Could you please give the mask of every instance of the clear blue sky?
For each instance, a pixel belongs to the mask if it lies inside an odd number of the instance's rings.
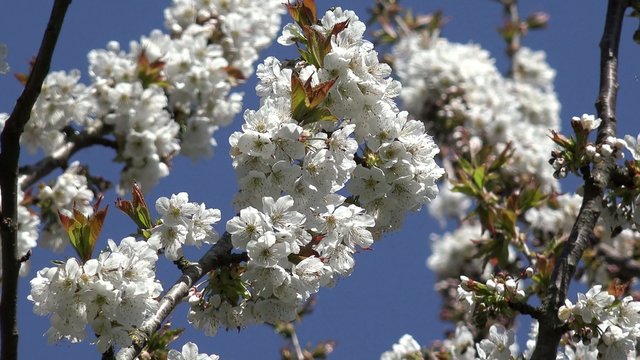
[[[443,231],[424,211],[409,217],[404,230],[388,235],[371,250],[357,255],[355,272],[350,278],[344,279],[333,289],[321,289],[315,314],[305,319],[299,329],[301,343],[335,338],[338,345],[331,359],[376,359],[405,333],[410,333],[423,345],[441,337],[445,328],[438,318],[440,299],[433,289],[433,277],[424,264],[429,252],[429,233]],[[562,117],[565,129],[571,116],[595,112],[593,105],[597,95],[599,53],[598,46],[607,2],[575,0],[555,1],[523,1],[520,12],[525,15],[534,10],[548,11],[552,17],[549,29],[532,33],[523,43],[528,47],[547,50],[549,63],[557,70],[556,88],[562,105]],[[156,28],[163,28],[163,9],[170,1],[139,0],[135,1],[114,0],[110,1],[75,1],[71,5],[54,58],[52,70],[80,69],[86,78],[87,64],[86,55],[89,50],[104,47],[109,40],[119,40],[123,46]],[[228,155],[228,135],[241,125],[239,116],[233,125],[216,133],[218,147],[213,159],[196,163],[183,159],[175,161],[171,176],[163,180],[148,196],[149,200],[181,191],[190,192],[191,199],[222,210],[223,221],[232,217],[231,198],[236,189],[235,178]],[[494,30],[502,23],[501,8],[492,0],[429,1],[413,0],[402,3],[422,11],[443,10],[450,20],[442,35],[456,41],[480,43],[492,53],[501,69],[506,69],[502,42]],[[6,2],[0,15],[0,42],[8,44],[11,71],[26,72],[28,59],[36,53],[50,8],[50,1],[23,0]],[[49,319],[34,315],[26,298],[29,290],[28,281],[39,268],[50,266],[51,252],[36,249],[32,261],[32,272],[21,281],[19,317],[21,336],[20,354],[22,359],[47,358],[85,359],[99,358],[99,354],[87,342],[77,345],[64,342],[50,347],[42,335],[49,326]],[[282,340],[267,326],[252,327],[241,331],[221,332],[211,339],[195,333],[185,322],[185,305],[170,318],[175,325],[187,327],[186,335],[175,343],[175,349],[190,340],[197,342],[202,352],[221,354],[223,359],[278,359]],[[640,92],[640,47],[630,40],[637,21],[627,17],[621,52],[621,82],[619,102],[619,119],[622,130],[636,136],[638,129],[637,97]],[[99,149],[86,152],[79,158],[90,162],[92,172],[113,177],[118,168],[109,163],[114,154]],[[134,229],[122,215],[111,209],[100,248],[108,238],[120,239]],[[1,76],[0,81],[0,112],[10,112],[21,88],[11,76]],[[365,19],[369,0],[339,1],[317,0],[319,9],[337,6],[354,9]],[[172,264],[160,261],[160,277],[166,289],[179,275]],[[255,79],[251,79],[242,89],[246,93],[245,108],[257,108],[257,99],[254,94]],[[263,55],[282,54],[282,48],[276,44]],[[70,248],[58,258],[74,255]],[[112,193],[106,198],[112,203],[115,197]],[[222,221],[217,230],[224,231]]]

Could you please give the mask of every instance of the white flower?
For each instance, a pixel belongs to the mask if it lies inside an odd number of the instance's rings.
[[[188,233],[185,241],[185,245],[192,245],[199,246],[203,243],[215,243],[218,239],[218,234],[211,226],[221,220],[221,214],[220,210],[207,208],[203,202],[198,207],[196,211],[193,215],[188,225]]]
[[[515,343],[515,334],[510,330],[505,329],[501,324],[493,324],[489,330],[489,335],[487,339],[484,339],[476,345],[478,355],[480,359],[505,360],[510,360],[513,355],[514,357],[517,346]]]
[[[286,245],[283,243],[277,243],[274,233],[268,231],[257,239],[249,242],[247,246],[247,252],[251,260],[257,265],[265,267],[273,267],[281,260],[287,257]]]
[[[476,351],[474,346],[475,342],[471,332],[463,322],[458,322],[456,326],[455,332],[452,338],[444,340],[443,347],[446,348],[453,359],[466,360],[475,360]]]
[[[254,240],[260,237],[267,229],[269,225],[263,214],[253,207],[241,209],[239,217],[237,216],[228,221],[226,225],[226,229],[231,235],[232,242],[235,247],[241,248],[245,248],[250,240]]]
[[[174,225],[160,224],[152,229],[150,238],[148,240],[149,245],[158,250],[163,248],[165,250],[165,254],[168,259],[174,261],[179,259],[182,255],[182,244],[184,244],[189,230],[183,225]]]
[[[294,205],[294,199],[289,195],[278,198],[277,201],[270,197],[266,197],[262,198],[263,208],[264,213],[269,219],[273,227],[278,230],[283,230],[289,227],[295,227],[300,226],[304,223],[305,219],[304,215],[296,211],[289,211]]]
[[[562,321],[566,321],[571,317],[574,307],[574,305],[567,299],[565,299],[565,305],[560,306],[558,310],[558,318]]]
[[[167,360],[219,360],[219,355],[212,355],[202,354],[198,352],[198,346],[191,342],[189,342],[182,346],[182,351],[181,353],[173,349],[169,350],[167,354]]]
[[[636,161],[640,161],[640,133],[637,138],[632,137],[634,136],[629,135],[625,135],[624,139],[626,148],[627,148],[632,155],[632,156]]]
[[[602,120],[599,118],[595,118],[595,115],[584,114],[580,117],[576,116],[572,117],[572,121],[577,122],[581,124],[582,129],[588,132],[597,129],[601,124]]]
[[[571,346],[567,345],[564,346],[564,352],[559,352],[556,357],[556,360],[598,360],[598,349],[595,347],[596,343],[594,340],[590,345],[586,345],[581,341],[575,345],[575,351]]]
[[[612,321],[622,329],[631,331],[636,336],[640,335],[639,329],[640,325],[640,301],[634,301],[632,296],[625,296],[618,305],[613,308],[613,316]]]
[[[612,304],[615,299],[615,297],[606,291],[601,291],[602,285],[594,285],[586,294],[578,293],[578,298],[573,311],[576,315],[580,315],[582,319],[585,323],[591,323],[594,318],[599,322],[605,319],[600,318],[605,313],[605,308]]]
[[[635,349],[636,343],[636,339],[620,328],[614,325],[610,325],[606,330],[601,337],[602,340],[598,347],[598,349],[605,359],[618,360],[629,360],[636,359],[636,353]]]
[[[198,211],[199,209],[197,205],[189,202],[189,196],[185,191],[177,194],[172,194],[171,199],[164,197],[160,197],[156,202],[156,209],[161,217],[163,224],[168,225],[181,225],[185,227],[189,224],[190,217]]]

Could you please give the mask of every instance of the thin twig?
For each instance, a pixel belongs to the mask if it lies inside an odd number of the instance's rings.
[[[291,335],[292,345],[295,351],[297,360],[305,360],[304,355],[301,347],[300,346],[299,340],[295,329],[295,325],[291,324]]]
[[[557,313],[560,306],[564,304],[570,283],[584,251],[590,244],[594,227],[599,217],[605,187],[616,164],[612,161],[604,160],[594,164],[592,171],[588,167],[582,168],[585,182],[583,202],[575,223],[562,253],[556,262],[547,294],[543,300],[542,314],[536,348],[531,358],[533,360],[552,359],[556,357],[557,348],[563,333],[566,329],[558,318]],[[615,136],[616,128],[615,108],[618,84],[617,79],[618,50],[624,13],[628,5],[627,0],[609,0],[604,29],[600,45],[601,50],[599,95],[596,104],[598,116],[603,120],[598,130],[597,144],[603,144],[608,136]]]
[[[110,127],[102,125],[87,131],[84,131],[74,136],[52,154],[31,165],[21,167],[19,170],[20,175],[19,184],[22,189],[28,188],[57,168],[65,168],[70,158],[78,151],[96,145],[100,145],[112,148],[117,148],[117,144],[112,140],[103,137],[110,132]]]
[[[231,254],[232,248],[230,233],[225,233],[220,240],[207,251],[197,263],[193,263],[183,268],[183,273],[173,286],[167,291],[160,301],[158,309],[155,314],[146,320],[137,330],[133,337],[133,344],[130,346],[121,350],[118,355],[118,359],[123,360],[133,360],[144,348],[147,344],[150,338],[160,327],[162,323],[174,310],[177,306],[188,293],[190,288],[207,273],[216,268],[248,260],[246,253],[242,254]]]
[[[510,68],[508,73],[511,78],[515,77],[517,69],[516,68],[515,54],[517,53],[521,46],[520,20],[518,8],[517,0],[507,0],[503,1],[504,11],[505,15],[509,17],[509,26],[516,26],[517,27],[513,32],[510,38],[508,39],[506,53],[509,57],[511,62]]]
[[[72,0],[56,0],[53,5],[49,20],[34,64],[24,89],[7,121],[0,137],[0,183],[2,202],[2,211],[3,217],[0,222],[0,235],[2,239],[2,292],[0,306],[0,339],[1,344],[0,359],[5,360],[17,360],[18,343],[19,337],[17,325],[16,313],[18,290],[18,275],[20,263],[16,257],[18,234],[17,204],[18,186],[18,166],[20,154],[20,147],[19,140],[29,119],[34,104],[41,91],[42,84],[49,70],[53,54],[66,12]]]

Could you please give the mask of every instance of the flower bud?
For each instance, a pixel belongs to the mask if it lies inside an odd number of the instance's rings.
[[[496,282],[492,279],[488,279],[485,284],[486,285],[488,289],[493,290],[491,291],[495,290],[496,286]]]
[[[604,156],[610,156],[613,152],[613,148],[607,143],[603,144],[602,144],[600,148],[600,153]]]
[[[532,277],[534,273],[534,269],[532,267],[528,267],[526,268],[524,273],[527,278],[528,278]]]
[[[534,12],[527,17],[526,22],[527,25],[529,29],[536,29],[545,28],[548,24],[550,16],[546,13],[542,12]]]

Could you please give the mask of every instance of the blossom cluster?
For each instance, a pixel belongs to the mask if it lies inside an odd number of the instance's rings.
[[[216,1],[175,0],[164,13],[168,34],[156,29],[136,42],[130,43],[128,52],[115,41],[110,42],[105,49],[94,50],[88,53],[90,85],[81,84],[79,70],[52,72],[47,77],[20,141],[32,151],[42,149],[46,155],[55,154],[64,144],[89,131],[111,137],[117,152],[116,161],[124,164],[119,189],[128,189],[136,180],[145,191],[169,174],[171,159],[179,153],[195,159],[211,155],[215,141],[211,135],[221,126],[228,125],[241,108],[242,95],[230,90],[253,72],[253,65],[260,50],[267,46],[278,30],[282,6],[278,0],[258,2],[250,0]]]
[[[507,302],[518,302],[526,299],[526,294],[524,290],[520,288],[522,279],[531,277],[534,272],[532,268],[527,268],[523,273],[521,278],[514,278],[509,275],[503,274],[499,274],[486,280],[484,284],[470,279],[464,275],[460,275],[460,283],[457,289],[458,294],[458,298],[462,303],[467,311],[467,315],[474,315],[476,312],[476,304],[483,304],[479,311],[488,313],[493,316],[497,316],[503,309]]]
[[[510,141],[515,146],[515,159],[506,170],[516,174],[531,174],[547,189],[558,188],[546,160],[554,146],[547,136],[548,129],[558,129],[560,121],[559,114],[560,106],[552,84],[556,72],[546,63],[544,52],[521,48],[514,57],[514,72],[512,78],[504,78],[497,69],[488,52],[477,45],[452,43],[443,38],[424,39],[422,34],[408,34],[394,48],[395,63],[403,88],[401,96],[406,107],[412,115],[432,123],[436,132],[443,136],[457,137],[460,131],[468,132],[472,145],[478,148],[484,145],[494,145],[499,153]]]
[[[217,355],[209,355],[198,352],[198,346],[192,342],[188,342],[182,347],[181,352],[171,349],[167,354],[167,360],[218,360],[221,358]]]
[[[212,335],[219,326],[237,327],[256,322],[290,321],[296,317],[296,309],[322,286],[333,284],[339,276],[350,275],[355,265],[353,254],[360,248],[367,248],[374,242],[374,235],[399,227],[406,211],[418,209],[437,194],[436,180],[444,173],[433,160],[438,150],[420,122],[408,119],[406,112],[400,112],[392,99],[400,93],[400,83],[389,78],[390,66],[380,63],[371,43],[362,39],[366,27],[353,12],[336,8],[327,12],[322,19],[312,25],[288,24],[278,42],[286,45],[300,42],[304,36],[302,26],[307,26],[319,36],[330,38],[330,50],[313,64],[306,60],[289,66],[274,58],[267,58],[256,70],[260,81],[256,89],[261,98],[261,106],[257,111],[247,110],[241,132],[234,133],[230,139],[233,162],[241,188],[234,202],[240,214],[227,222],[226,228],[234,248],[247,253],[249,260],[242,268],[214,272],[206,288],[192,290],[190,320],[195,326]],[[313,46],[310,37],[305,45]]]
[[[162,290],[161,283],[155,279],[155,265],[158,258],[156,250],[145,241],[137,241],[131,237],[126,237],[117,245],[113,240],[109,240],[108,247],[97,258],[81,263],[77,258],[72,258],[54,267],[45,268],[37,272],[37,277],[31,280],[31,291],[28,299],[34,303],[34,312],[39,315],[50,316],[51,326],[46,334],[50,342],[55,342],[64,338],[72,342],[82,341],[87,335],[86,324],[90,325],[92,334],[96,335],[95,345],[98,351],[103,354],[110,346],[131,346],[130,331],[141,325],[144,319],[156,311],[158,304],[157,299]]]
[[[640,302],[634,300],[632,296],[627,296],[620,300],[606,290],[603,290],[601,285],[594,285],[585,293],[578,293],[578,299],[575,304],[566,298],[565,305],[561,306],[558,312],[558,317],[568,324],[573,342],[565,346],[564,354],[559,354],[557,358],[566,359],[577,353],[589,354],[585,358],[594,359],[601,357],[608,359],[623,359],[635,358],[637,340],[640,335]]]
[[[221,217],[220,210],[208,208],[202,203],[189,202],[188,193],[182,192],[178,194],[173,194],[170,199],[166,197],[159,198],[156,202],[156,209],[160,217],[157,226],[150,230],[151,234],[148,240],[149,245],[156,250],[163,249],[167,259],[174,261],[179,259],[183,253],[182,247],[186,245],[199,247],[204,244],[214,244],[218,239],[218,233],[213,229],[213,225],[219,221]]]
[[[316,27],[322,33],[330,33],[337,25],[349,21],[344,30],[331,37],[331,51],[325,55],[322,68],[306,63],[299,63],[293,69],[287,68],[275,58],[268,58],[258,69],[259,84],[257,89],[262,98],[262,107],[257,111],[247,110],[242,132],[234,133],[231,138],[232,154],[240,185],[240,191],[236,200],[237,207],[251,206],[259,207],[263,196],[278,197],[282,192],[293,196],[298,210],[310,216],[314,204],[322,203],[325,196],[346,189],[351,193],[349,201],[362,207],[376,219],[375,233],[399,227],[406,211],[416,209],[434,198],[437,191],[435,182],[443,173],[433,159],[439,150],[418,120],[409,120],[406,112],[399,111],[393,99],[398,95],[401,87],[398,82],[391,79],[389,66],[379,62],[371,43],[362,38],[365,27],[353,12],[336,9],[327,13]],[[314,87],[331,83],[324,103],[335,120],[312,121],[291,116],[292,96],[297,96],[296,89],[292,89],[293,77]],[[291,44],[301,32],[297,24],[288,24],[278,42]]]
[[[482,149],[490,149],[495,156],[504,152],[509,143],[510,154],[508,162],[499,168],[502,191],[517,191],[509,185],[529,181],[538,185],[543,192],[557,191],[561,187],[553,175],[554,170],[547,162],[554,145],[548,136],[549,128],[559,128],[559,104],[553,85],[555,72],[546,62],[544,53],[523,47],[514,54],[512,76],[508,78],[501,75],[489,53],[478,45],[454,43],[433,35],[429,37],[421,33],[411,33],[402,37],[394,49],[395,65],[403,86],[401,97],[411,116],[422,119],[429,130],[434,132],[439,145],[460,156],[472,161]],[[444,282],[463,274],[488,279],[493,266],[477,254],[483,245],[493,241],[483,226],[468,215],[473,199],[468,194],[449,190],[458,182],[455,172],[451,170],[448,181],[442,184],[443,190],[429,208],[432,215],[440,219],[443,226],[448,218],[455,218],[457,229],[443,235],[432,235],[432,250],[426,265]],[[525,226],[553,226],[546,222],[538,222],[540,205],[527,212]],[[511,244],[505,249],[510,260],[516,260],[516,248]],[[455,155],[443,160],[457,166]]]
[[[415,339],[409,333],[402,336],[398,343],[393,345],[392,350],[384,352],[379,359],[384,360],[421,359],[430,358],[437,358],[467,360],[509,360],[517,357],[518,351],[518,345],[513,331],[498,323],[492,325],[489,329],[487,337],[476,343],[473,334],[466,325],[462,323],[458,323],[455,330],[451,336],[434,349],[422,349]],[[525,353],[524,358],[529,358]]]
[[[422,358],[421,352],[421,348],[417,341],[409,334],[405,334],[400,338],[398,342],[392,346],[392,350],[383,353],[380,358],[382,360],[400,360],[415,357]]]

